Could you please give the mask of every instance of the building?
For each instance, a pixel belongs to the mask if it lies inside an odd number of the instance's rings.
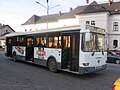
[[[98,4],[96,1],[93,1],[91,4],[82,6],[79,6],[74,9],[70,8],[70,11],[65,13],[63,13],[59,12],[58,14],[54,14],[41,16],[34,15],[23,24],[22,25],[23,31],[29,31],[38,30],[42,30],[47,28],[47,22],[48,24],[48,28],[65,27],[69,26],[73,26],[80,25],[81,29],[85,29],[85,25],[87,24],[92,25],[106,29],[106,31],[108,35],[108,48],[111,50],[116,49],[120,50],[120,17],[120,1],[118,2],[111,2]],[[107,0],[109,1],[111,0]]]
[[[10,33],[15,32],[9,25],[6,25],[2,24],[4,25],[0,24],[0,49],[1,47],[4,48],[5,46],[5,35]]]

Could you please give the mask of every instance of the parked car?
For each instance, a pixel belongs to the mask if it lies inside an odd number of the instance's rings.
[[[107,53],[107,63],[115,63],[120,64],[120,55],[117,55],[115,52],[109,51]]]
[[[118,78],[115,82],[112,88],[112,90],[120,90],[120,78]]]
[[[120,55],[120,51],[116,51],[114,52],[118,55]]]

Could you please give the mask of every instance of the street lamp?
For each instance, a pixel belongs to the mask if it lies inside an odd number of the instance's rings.
[[[47,30],[48,28],[48,18],[49,10],[54,8],[60,6],[59,4],[52,7],[49,7],[49,0],[47,0],[47,7],[40,3],[41,2],[36,1],[36,3],[40,5],[46,9],[47,11]]]

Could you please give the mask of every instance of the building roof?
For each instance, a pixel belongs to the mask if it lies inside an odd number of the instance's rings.
[[[40,17],[40,20],[37,21],[36,24],[38,23],[42,23],[53,22],[57,22],[60,16],[58,15],[60,14],[51,14],[49,15],[45,15]]]
[[[102,12],[107,11],[106,8],[103,7],[95,1],[93,1],[90,5],[86,6],[86,8],[81,12],[78,14],[85,13],[89,13]]]
[[[78,6],[74,9],[69,12],[65,13],[66,14],[61,15],[60,19],[66,19],[71,18],[75,18],[75,14],[82,12],[86,7],[86,5],[84,6]]]
[[[6,27],[10,28],[14,33],[16,31],[14,30],[8,25],[0,25],[0,29],[4,29]]]
[[[34,24],[38,21],[39,21],[41,17],[36,15],[34,15],[23,24],[21,25],[25,25]]]
[[[34,15],[23,24],[22,25],[36,24],[41,23],[52,22],[56,22],[60,19],[64,19],[75,18],[76,13],[77,14],[81,14],[86,13],[84,14],[89,13],[102,12],[106,12],[106,11],[110,12],[111,15],[116,14],[120,14],[120,0],[119,2],[115,2],[111,3],[110,7],[108,4],[109,3],[105,3],[99,4],[95,1],[94,0],[91,4],[82,6],[77,6],[75,9],[71,10],[70,11],[70,12],[63,13],[53,14],[40,16]]]

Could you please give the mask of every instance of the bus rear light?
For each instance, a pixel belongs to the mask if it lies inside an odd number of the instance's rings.
[[[83,63],[84,66],[89,66],[89,63]]]

